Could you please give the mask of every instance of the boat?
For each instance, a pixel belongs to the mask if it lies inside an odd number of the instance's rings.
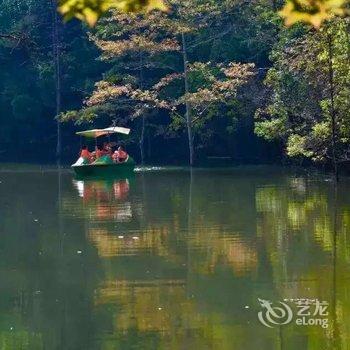
[[[81,178],[90,177],[111,177],[124,175],[129,174],[134,172],[135,162],[133,158],[129,154],[127,158],[124,162],[116,163],[111,160],[109,156],[102,160],[102,158],[92,163],[87,164],[81,157],[71,166],[73,170],[77,177]],[[130,129],[122,127],[117,127],[113,126],[108,128],[102,129],[94,129],[76,132],[76,134],[82,137],[91,138],[95,138],[95,144],[97,144],[97,138],[104,136],[108,136],[109,140],[112,134],[120,134],[129,135]]]

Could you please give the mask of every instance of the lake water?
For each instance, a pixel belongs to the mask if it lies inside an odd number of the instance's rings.
[[[86,350],[91,349],[171,349],[198,350],[255,349],[260,350],[291,349],[349,349],[350,340],[350,180],[344,179],[335,192],[332,180],[324,176],[270,167],[248,167],[220,170],[147,169],[128,179],[77,181],[69,170],[3,167],[0,177],[0,349]]]

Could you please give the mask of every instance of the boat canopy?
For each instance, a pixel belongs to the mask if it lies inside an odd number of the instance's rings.
[[[117,133],[128,135],[130,133],[130,129],[122,127],[108,127],[110,128],[100,129],[94,129],[83,131],[78,132],[75,134],[91,138],[95,138],[106,135]]]

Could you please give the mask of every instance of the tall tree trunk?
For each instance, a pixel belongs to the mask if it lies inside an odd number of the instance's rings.
[[[190,102],[189,104],[187,97],[185,106],[186,110],[186,115],[187,131],[188,135],[189,157],[189,162],[190,166],[193,166],[194,158],[194,148],[193,144],[192,127],[191,113],[191,109]],[[185,92],[186,96],[189,92],[188,69],[188,63],[187,52],[185,35],[182,31],[182,46],[184,70]]]
[[[54,64],[55,70],[55,84],[56,106],[56,118],[60,115],[61,111],[61,67],[60,60],[61,52],[60,43],[61,45],[59,31],[60,21],[59,16],[57,10],[57,0],[51,0],[52,9],[53,13],[52,29],[53,49]],[[61,122],[57,118],[57,135],[56,152],[56,157],[59,161],[61,157]]]
[[[144,158],[145,160],[144,151],[144,144],[145,126],[145,116],[143,115],[142,117],[141,132],[139,143],[140,152],[141,160],[141,165],[144,165]]]
[[[334,79],[333,56],[333,40],[332,36],[329,32],[327,35],[328,43],[328,73],[330,96],[331,105],[330,106],[331,125],[332,153],[332,159],[334,176],[337,183],[339,180],[338,170],[337,149],[337,129],[336,131],[337,125],[336,114],[334,97],[335,93]]]
[[[141,133],[139,141],[140,154],[141,158],[141,165],[144,165],[144,158],[145,160],[144,151],[144,146],[145,132],[146,122],[144,112],[142,116]],[[139,86],[142,91],[143,87],[143,59],[141,51],[140,53],[140,72],[139,77],[140,81],[139,82]]]

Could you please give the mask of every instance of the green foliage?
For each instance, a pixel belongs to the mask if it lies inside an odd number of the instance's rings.
[[[258,136],[263,137],[267,140],[271,141],[277,138],[283,138],[286,134],[286,122],[283,118],[279,118],[277,119],[257,121],[256,120],[255,127],[255,132]],[[259,120],[259,118],[257,115],[257,119]]]
[[[85,114],[90,107],[101,107],[107,104],[115,107],[114,120],[118,123],[127,121],[134,124],[139,135],[144,134],[139,128],[145,124],[138,125],[136,120],[147,117],[147,128],[151,127],[157,135],[162,134],[181,135],[187,130],[185,115],[185,107],[188,102],[191,107],[193,133],[196,140],[196,145],[199,149],[214,137],[213,129],[208,128],[213,119],[221,117],[230,121],[229,110],[236,98],[238,90],[254,76],[254,64],[241,64],[233,62],[220,63],[207,61],[203,62],[192,60],[187,64],[188,70],[189,92],[185,94],[181,34],[181,29],[185,30],[187,35],[198,36],[198,28],[194,28],[198,17],[203,22],[205,18],[209,21],[212,15],[207,6],[203,8],[200,0],[177,4],[178,12],[170,17],[159,13],[146,15],[147,16],[114,12],[105,22],[101,22],[92,38],[102,52],[102,59],[113,63],[112,71],[106,73],[104,80],[97,83],[95,91],[85,102],[87,107],[83,108],[83,112],[64,114],[63,121],[72,117],[75,121],[80,115],[81,120],[90,120],[94,117],[100,118],[102,114]],[[156,126],[151,118],[159,113],[170,122]],[[209,8],[222,16],[227,8],[213,2]],[[162,63],[169,58],[172,66],[164,68]],[[211,31],[203,23],[202,30]],[[187,10],[191,3],[191,17]],[[233,126],[227,121],[229,129]],[[118,70],[118,74],[113,73]]]
[[[153,7],[162,7],[159,2],[135,1],[66,0],[59,3],[66,19],[77,17],[93,25],[104,12],[103,18],[91,29],[75,21],[59,24],[62,79],[62,110],[71,111],[60,116],[62,120],[93,126],[105,126],[113,121],[133,128],[132,144],[136,149],[142,136],[147,144],[149,159],[152,153],[160,155],[159,163],[168,159],[169,153],[178,160],[185,159],[186,131],[185,105],[190,102],[195,147],[204,158],[210,153],[256,159],[266,154],[277,155],[281,152],[318,161],[328,162],[331,155],[331,129],[332,107],[330,93],[328,65],[329,61],[328,37],[332,38],[334,78],[334,102],[336,113],[337,160],[342,161],[347,159],[350,131],[349,108],[348,19],[333,17],[327,20],[318,31],[300,23],[285,29],[277,10],[283,7],[284,1],[256,0],[249,1],[185,0],[168,0],[169,12],[155,11],[145,12]],[[19,148],[36,143],[47,145],[48,152],[52,151],[56,133],[55,122],[54,69],[52,57],[52,3],[42,0],[25,0],[18,2],[3,0],[0,12],[0,86],[1,153],[17,135],[19,125],[25,125],[26,131],[17,144]],[[188,67],[189,92],[185,95],[182,32],[186,36]],[[72,144],[74,124],[65,123],[63,127],[64,145]],[[304,6],[297,7],[297,1],[293,1],[293,11],[309,11],[308,16],[317,15],[317,9],[311,10]],[[327,17],[337,13],[335,8],[328,8]],[[282,141],[265,143],[262,139]],[[283,144],[282,149],[273,148]]]
[[[336,15],[343,15],[346,11],[346,6],[350,2],[347,0],[287,0],[285,5],[282,11],[280,11],[281,16],[284,17],[286,25],[289,26],[298,22],[304,22],[312,25],[316,28],[319,28],[324,21],[329,19]]]
[[[50,2],[43,0],[25,0],[18,2],[5,0],[1,2],[0,15],[0,117],[1,128],[0,141],[0,156],[7,156],[14,160],[17,154],[22,154],[25,148],[27,157],[27,161],[37,159],[39,154],[45,159],[52,157],[56,137],[55,112],[55,91],[52,43],[52,11],[56,9]],[[78,107],[87,91],[91,91],[91,87],[96,75],[100,75],[101,63],[95,61],[96,55],[96,50],[86,38],[79,23],[71,23],[66,26],[60,25],[62,81],[61,87],[62,95],[62,108],[71,109]],[[65,126],[64,130],[69,136],[71,127]],[[66,148],[70,141],[65,141]],[[88,62],[95,62],[89,66]]]
[[[350,102],[349,98],[350,92],[349,86],[350,72],[348,53],[344,49],[348,44],[348,31],[349,19],[334,19],[318,32],[306,32],[291,40],[289,31],[285,32],[288,40],[282,37],[272,54],[274,61],[274,68],[269,71],[265,80],[267,87],[271,89],[268,104],[256,113],[256,124],[255,129],[258,134],[266,139],[280,139],[285,141],[287,154],[292,157],[299,156],[310,158],[315,161],[328,162],[333,156],[333,147],[335,152],[336,161],[340,162],[348,160],[349,144],[349,115]],[[333,115],[335,120],[333,132],[332,120]]]
[[[68,20],[75,17],[86,22],[91,26],[94,26],[101,15],[111,8],[115,8],[125,12],[132,12],[147,11],[155,9],[166,11],[167,7],[162,0],[60,0],[59,10],[65,17]],[[346,7],[349,3],[349,0],[287,0],[280,14],[284,19],[287,26],[300,22],[304,22],[312,25],[318,29],[324,21],[329,19],[336,15],[343,15],[346,11]],[[210,9],[210,1],[206,5]],[[204,6],[199,10],[203,10]],[[192,9],[189,14],[194,10]]]
[[[94,26],[101,15],[111,8],[115,8],[122,11],[129,12],[149,11],[155,9],[161,10],[165,11],[167,9],[162,0],[59,0],[59,10],[67,21],[75,17],[86,22],[91,26]]]
[[[308,151],[307,148],[307,138],[304,136],[299,135],[295,134],[291,134],[288,138],[287,143],[287,152],[288,156],[292,157],[301,156],[310,157],[313,155],[312,151]]]

